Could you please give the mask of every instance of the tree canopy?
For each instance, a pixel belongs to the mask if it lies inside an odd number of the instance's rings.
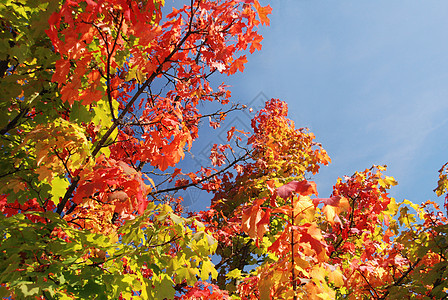
[[[397,183],[393,177],[385,175],[386,166],[375,166],[338,179],[329,198],[319,198],[313,177],[321,167],[330,164],[330,156],[307,128],[297,128],[288,115],[288,104],[278,99],[270,99],[251,121],[251,133],[234,127],[227,131],[227,144],[216,143],[210,150],[210,162],[195,170],[180,169],[179,161],[191,159],[191,145],[200,139],[199,127],[205,124],[217,129],[228,115],[243,110],[245,106],[231,102],[231,93],[226,84],[216,85],[209,80],[214,73],[229,75],[244,71],[248,55],[262,48],[259,27],[269,24],[270,6],[255,0],[194,0],[166,15],[162,15],[164,0],[5,0],[0,5],[1,46],[0,51],[0,181],[0,296],[9,299],[397,299],[401,298],[448,299],[447,226],[446,212],[430,201],[418,205],[406,200],[397,201],[387,192]],[[199,212],[185,212],[179,192],[196,187],[212,194],[210,208]],[[447,164],[439,172],[437,195],[446,195],[448,191]],[[212,113],[205,113],[204,108],[210,102],[220,106]]]

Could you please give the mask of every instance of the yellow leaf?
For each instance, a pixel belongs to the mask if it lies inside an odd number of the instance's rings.
[[[419,213],[419,215],[425,214],[424,209],[421,208],[420,205],[414,203],[409,200],[405,199],[404,199],[402,203],[406,204],[410,206],[418,213]]]
[[[134,68],[131,68],[128,73],[127,72],[126,79],[124,80],[129,81],[130,81],[136,78],[136,70],[138,69]]]
[[[320,293],[316,295],[321,299],[326,300],[332,300],[336,298],[335,296],[336,296],[334,291],[331,290],[324,293]]]
[[[167,204],[163,204],[161,207],[161,212],[165,212],[163,213],[167,214],[173,211],[173,209],[168,205]]]
[[[310,273],[310,276],[313,280],[315,282],[318,284],[320,282],[325,282],[325,276],[327,272],[326,271],[326,270],[320,267],[316,267],[312,269]]]
[[[307,273],[305,270],[306,269],[310,266],[308,261],[305,260],[301,258],[297,255],[295,255],[294,258],[294,262],[296,267],[300,268],[300,271]]]
[[[192,268],[188,266],[185,266],[185,267],[178,269],[176,273],[179,278],[177,279],[181,280],[186,279],[188,285],[194,285],[196,281],[196,275],[198,275],[198,271],[196,268]]]
[[[382,179],[381,177],[378,181],[379,185],[385,188],[389,188],[398,184],[396,180],[392,177],[390,176],[386,176],[386,177]]]
[[[204,260],[202,263],[201,274],[201,278],[204,282],[205,281],[209,279],[209,274],[211,274],[212,279],[216,279],[218,275],[218,274],[212,263],[208,260]]]
[[[397,212],[399,207],[396,202],[394,198],[391,198],[386,210],[385,213],[391,215],[395,215]]]
[[[227,273],[226,276],[226,277],[231,278],[240,278],[242,273],[241,274],[241,270],[237,269],[233,269],[233,270]]]
[[[343,276],[340,270],[336,268],[335,270],[329,270],[328,277],[330,282],[334,284],[337,287],[341,287],[344,285],[344,281]]]
[[[141,293],[140,295],[142,299],[147,299],[149,298],[147,292],[147,287],[146,280],[144,279],[147,279],[140,276],[138,276],[140,280],[142,286]]]
[[[376,168],[380,171],[386,171],[387,169],[388,168],[384,165],[377,165]]]
[[[312,222],[314,220],[315,216],[315,210],[314,205],[312,201],[309,196],[300,196],[299,199],[294,199],[294,210],[295,220],[295,224],[299,224],[300,221],[304,219],[304,220]]]
[[[136,71],[136,77],[139,82],[139,83],[143,83],[145,81],[145,77],[146,77],[144,73],[139,69],[137,70]]]
[[[334,207],[330,205],[326,205],[323,209],[323,210],[325,213],[327,220],[332,224],[334,224],[334,218],[336,214],[335,211],[335,207]]]
[[[69,182],[66,178],[56,177],[51,182],[51,187],[52,201],[56,206],[59,202],[59,198],[64,196],[70,183]]]

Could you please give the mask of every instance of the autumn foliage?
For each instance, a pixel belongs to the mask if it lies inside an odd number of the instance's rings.
[[[232,102],[229,87],[210,80],[213,73],[228,75],[243,71],[249,54],[262,48],[259,26],[269,25],[270,6],[255,0],[194,0],[165,14],[164,0],[17,0],[0,3],[1,46],[0,51],[0,148],[2,152],[0,159],[0,296],[10,299],[391,299],[399,298],[440,299],[448,297],[447,216],[433,201],[417,205],[407,200],[397,201],[387,193],[398,182],[385,174],[386,166],[376,166],[338,179],[329,198],[320,198],[313,178],[331,160],[314,135],[305,128],[297,128],[289,118],[287,103],[272,98],[251,120],[251,133],[232,127],[227,133],[227,144],[216,143],[210,150],[210,162],[197,169],[180,168],[180,162],[192,159],[191,147],[200,137],[200,126],[208,125],[216,129],[230,115],[246,108]],[[198,188],[207,191],[212,199],[207,211],[185,212],[182,203],[182,190]],[[448,193],[447,165],[440,170],[437,195]],[[204,107],[213,103],[214,113],[204,113]]]

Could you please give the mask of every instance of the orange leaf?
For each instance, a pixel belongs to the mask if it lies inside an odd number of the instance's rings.
[[[390,242],[390,237],[394,236],[394,233],[389,229],[388,228],[384,234],[383,238],[383,242],[384,241],[388,243]]]
[[[262,46],[260,42],[264,39],[263,38],[261,35],[256,35],[256,36],[252,42],[250,49],[250,53],[252,53],[256,50],[261,50]]]
[[[269,220],[270,214],[270,209],[266,213],[260,205],[264,203],[265,199],[259,199],[255,201],[254,205],[248,208],[243,211],[242,220],[242,230],[246,232],[251,238],[255,239],[262,238],[264,234],[268,229]]]
[[[261,23],[268,26],[270,25],[270,21],[267,15],[271,14],[272,10],[272,8],[268,5],[264,7],[263,7],[259,4],[258,0],[255,0],[254,3],[255,9],[256,9],[260,19]]]
[[[241,72],[243,72],[245,67],[244,68],[244,64],[248,62],[245,54],[236,59],[231,65],[229,71],[228,70],[229,75],[236,73],[237,69],[238,70]]]
[[[256,224],[257,230],[257,235],[258,239],[262,239],[265,232],[269,230],[270,218],[271,213],[269,207],[263,214],[262,212],[262,216],[258,223]]]

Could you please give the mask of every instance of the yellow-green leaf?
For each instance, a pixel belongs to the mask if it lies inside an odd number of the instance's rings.
[[[68,187],[70,183],[69,182],[66,178],[56,177],[51,182],[51,189],[52,201],[56,206],[59,202],[59,198],[64,196]]]

